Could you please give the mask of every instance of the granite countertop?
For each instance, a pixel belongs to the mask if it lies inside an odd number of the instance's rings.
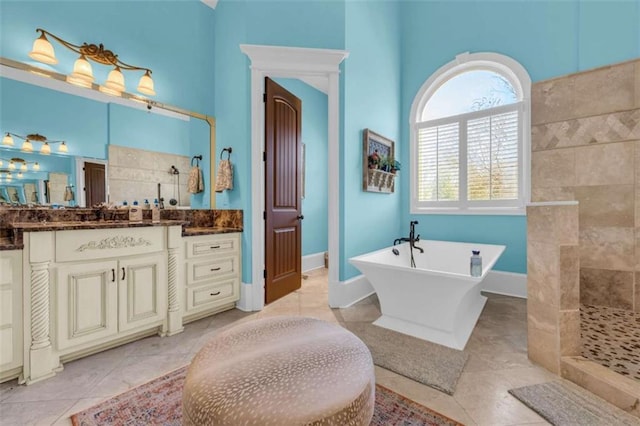
[[[242,232],[243,230],[242,228],[230,227],[188,227],[183,229],[182,236],[194,236],[203,235],[220,234],[229,233]]]
[[[117,221],[72,221],[42,222],[14,222],[8,226],[15,234],[13,237],[9,236],[0,236],[0,250],[20,250],[24,248],[22,236],[22,232],[34,232],[95,229],[161,226],[182,226],[182,236],[190,236],[220,234],[239,232],[243,231],[242,227],[230,227],[216,226],[208,227],[204,226],[196,227],[185,227],[191,222],[184,220],[168,220],[164,219],[157,223],[153,223],[149,220],[144,220],[141,222]]]
[[[156,223],[147,220],[139,222],[119,221],[79,221],[43,222],[18,222],[10,224],[11,228],[28,232],[54,231],[61,230],[77,230],[92,229],[115,228],[143,227],[154,226],[165,226],[184,225],[189,223],[187,221],[177,220],[162,220]]]

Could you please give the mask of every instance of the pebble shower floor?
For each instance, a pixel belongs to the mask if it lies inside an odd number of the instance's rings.
[[[625,376],[640,381],[640,314],[625,310],[599,306],[581,305],[580,313],[582,356]]]

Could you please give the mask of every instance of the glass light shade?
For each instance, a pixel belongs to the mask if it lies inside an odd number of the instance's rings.
[[[46,141],[42,146],[40,150],[40,154],[44,154],[46,155],[51,153],[51,148],[50,146]]]
[[[0,167],[4,166],[3,165],[3,161],[1,159],[0,161]]]
[[[26,163],[22,163],[20,167],[21,172],[22,171],[26,171],[28,170],[27,165]]]
[[[13,146],[14,144],[14,143],[13,139],[9,133],[8,133],[3,137],[2,141],[2,145]]]
[[[41,170],[40,169],[40,166],[38,162],[35,162],[32,168],[32,170],[37,171]]]
[[[28,54],[31,58],[37,61],[48,64],[55,64],[59,63],[55,55],[53,47],[44,34],[42,34],[39,38],[34,41],[32,51]]]
[[[15,163],[12,161],[11,160],[8,166],[9,169],[11,170],[15,170],[16,168]]]
[[[23,177],[23,173],[21,172],[20,171],[17,175],[17,178],[20,179]]]
[[[92,71],[92,67],[90,63],[86,59],[84,55],[82,55],[75,61],[74,65],[73,72],[68,76],[74,79],[83,80],[89,83],[93,82],[94,78]]]
[[[141,78],[138,85],[137,90],[141,93],[151,96],[155,96],[156,94],[154,87],[154,83],[151,77],[149,72],[147,71]]]
[[[63,141],[59,147],[58,151],[61,152],[66,153],[68,152],[68,148],[65,142]]]
[[[125,86],[124,77],[119,67],[114,68],[108,75],[108,77],[104,85],[108,88],[114,91],[121,92],[125,91]]]
[[[32,152],[33,150],[33,146],[30,140],[28,139],[26,139],[23,143],[21,149],[23,151],[28,152]]]
[[[12,175],[10,174],[8,174],[5,179],[6,179],[7,183],[8,182],[12,181]]]

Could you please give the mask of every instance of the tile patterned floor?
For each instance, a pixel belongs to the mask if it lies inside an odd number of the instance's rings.
[[[640,314],[625,310],[607,307],[582,305],[580,310],[581,328],[582,355],[587,358],[616,372],[627,377],[640,381]]]
[[[184,332],[171,337],[151,337],[66,364],[64,370],[53,378],[28,386],[18,386],[15,380],[0,385],[0,425],[68,425],[70,415],[114,395],[155,378],[188,363],[202,345],[222,329],[236,323],[277,315],[305,315],[337,323],[375,320],[380,314],[377,298],[372,296],[346,309],[328,309],[326,269],[311,271],[299,290],[269,305],[259,312],[251,313],[232,310],[186,325]],[[453,397],[376,366],[377,382],[417,402],[468,425],[543,425],[548,423],[507,393],[508,389],[558,379],[554,375],[532,364],[526,356],[526,304],[524,300],[500,296],[491,295],[465,350],[470,356]]]

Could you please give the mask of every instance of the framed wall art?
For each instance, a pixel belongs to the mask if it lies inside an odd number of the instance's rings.
[[[393,193],[396,173],[399,168],[399,164],[395,159],[394,141],[383,136],[368,129],[363,129],[363,190],[368,192],[387,193]]]

